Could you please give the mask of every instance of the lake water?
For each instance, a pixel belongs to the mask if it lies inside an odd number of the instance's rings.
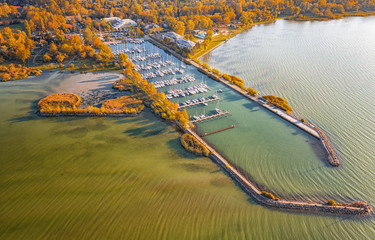
[[[375,154],[375,67],[375,18],[348,18],[339,20],[323,22],[296,22],[281,20],[271,24],[256,26],[252,29],[240,34],[200,59],[222,72],[235,75],[243,79],[247,86],[257,89],[262,95],[271,94],[285,97],[294,109],[294,113],[322,127],[330,137],[344,166],[337,169],[310,163],[285,167],[272,165],[264,166],[262,175],[271,172],[272,179],[277,178],[280,186],[286,186],[293,195],[300,190],[299,183],[310,190],[302,195],[319,194],[325,192],[335,196],[350,197],[371,201],[375,196],[373,185],[374,173],[373,158]],[[347,234],[359,234],[354,231],[346,230]],[[372,232],[368,238],[375,237]]]
[[[374,239],[375,221],[371,218],[338,217],[291,213],[268,209],[253,202],[208,158],[198,158],[184,151],[179,145],[179,135],[172,126],[156,118],[146,110],[138,118],[40,118],[35,115],[37,101],[48,94],[69,91],[91,96],[97,91],[104,95],[111,93],[111,84],[121,76],[114,74],[76,74],[44,73],[39,77],[0,84],[0,192],[0,239],[208,239]],[[203,77],[210,89],[209,95],[222,88],[221,102],[188,109],[191,115],[211,112],[216,107],[229,110],[232,116],[199,124],[198,131],[205,132],[235,124],[236,128],[206,137],[207,141],[218,148],[224,155],[248,172],[250,176],[265,188],[287,198],[324,201],[330,198],[346,200],[357,199],[371,201],[375,196],[372,184],[375,170],[371,161],[374,154],[374,57],[374,30],[375,18],[350,18],[338,21],[297,23],[280,20],[273,24],[259,26],[232,39],[205,57],[205,61],[221,71],[237,75],[261,92],[280,95],[288,99],[297,114],[321,126],[331,138],[343,163],[341,168],[333,168],[327,165],[320,147],[313,138],[241,97],[220,84]],[[203,76],[190,66],[185,70],[199,81]],[[329,49],[338,49],[332,57]]]

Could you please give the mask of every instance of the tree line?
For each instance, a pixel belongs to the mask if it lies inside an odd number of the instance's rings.
[[[171,0],[150,2],[141,0],[123,0],[119,1],[107,0],[69,0],[23,0],[19,9],[12,5],[13,1],[11,0],[6,4],[0,4],[0,18],[20,18],[28,20],[32,31],[37,31],[41,33],[46,30],[51,31],[62,30],[67,31],[65,17],[69,15],[73,28],[77,21],[90,26],[90,20],[94,28],[98,30],[109,30],[112,26],[100,20],[92,20],[112,16],[122,18],[139,19],[141,28],[147,23],[164,24],[172,30],[180,34],[190,33],[193,29],[211,29],[215,27],[237,23],[250,26],[252,23],[272,20],[279,16],[300,16],[334,18],[338,15],[347,13],[368,12],[375,12],[375,2],[371,0],[268,0],[207,0],[197,1],[183,0],[177,1]]]

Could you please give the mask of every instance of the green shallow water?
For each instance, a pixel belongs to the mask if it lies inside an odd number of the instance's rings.
[[[282,212],[265,208],[253,202],[209,159],[195,157],[181,149],[179,142],[179,135],[173,127],[154,117],[150,112],[146,111],[136,118],[40,118],[35,115],[37,101],[50,93],[72,91],[81,94],[92,88],[107,92],[118,77],[114,74],[61,75],[57,73],[44,73],[41,77],[0,84],[0,239],[329,239],[374,239],[375,221],[371,218],[334,217]],[[235,124],[236,128],[206,137],[207,141],[214,145],[232,161],[239,165],[263,186],[287,197],[322,200],[328,197],[371,200],[375,197],[371,181],[374,177],[370,159],[371,151],[361,151],[367,158],[352,164],[348,159],[359,153],[350,144],[335,144],[341,154],[349,152],[349,157],[345,155],[343,168],[336,169],[327,166],[314,139],[215,82],[207,80],[212,93],[221,88],[219,108],[231,110],[232,116],[199,124],[198,129],[202,133]],[[334,132],[323,124],[324,120],[316,117],[315,121],[324,128],[336,143],[341,131]],[[214,103],[205,108],[200,107],[189,109],[190,114],[208,112],[217,107]],[[186,70],[201,80],[201,75],[189,65]],[[371,130],[361,143],[372,145]],[[268,25],[264,28],[275,26],[272,31],[293,31],[284,28],[278,29],[278,25]],[[241,37],[247,39],[247,35],[240,35],[223,47]],[[324,103],[317,108],[325,108]]]
[[[1,155],[0,186],[1,191],[0,206],[0,239],[134,239],[171,238],[196,236],[223,236],[223,230],[232,216],[232,212],[248,206],[247,199],[211,161],[205,158],[198,158],[184,151],[179,145],[179,134],[170,126],[156,118],[148,110],[136,118],[125,119],[109,118],[40,118],[35,115],[35,101],[52,92],[60,92],[66,81],[72,81],[83,76],[68,77],[62,80],[59,74],[44,73],[42,77],[3,84],[0,91],[1,126]],[[107,75],[87,75],[86,80],[98,81]],[[214,208],[213,202],[221,203],[221,211]],[[210,219],[219,219],[213,226]]]
[[[2,193],[0,199],[0,239],[247,239],[251,238],[269,239],[292,235],[297,239],[311,236],[320,237],[323,231],[328,232],[339,224],[341,219],[286,213],[270,210],[256,204],[237,188],[221,170],[207,158],[198,158],[184,151],[179,145],[179,134],[170,126],[146,111],[137,118],[124,119],[110,118],[39,118],[35,113],[37,100],[53,92],[63,92],[67,83],[80,86],[80,82],[100,82],[100,86],[105,87],[118,77],[112,74],[86,75],[77,75],[62,77],[56,73],[44,73],[41,77],[2,84],[0,91],[1,127],[0,169],[0,189]],[[297,222],[306,226],[303,230],[299,228],[289,229],[287,222]],[[309,232],[313,229],[320,228],[321,232]],[[267,230],[264,225],[274,225]],[[107,79],[108,83],[103,83],[101,79]],[[83,89],[76,86],[76,92]],[[321,220],[318,224],[314,223],[317,219]],[[352,224],[350,219],[345,224]]]

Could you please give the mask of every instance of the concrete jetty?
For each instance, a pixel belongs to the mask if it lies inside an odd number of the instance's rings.
[[[208,103],[214,101],[220,100],[220,98],[218,97],[214,98],[210,98],[203,101],[199,101],[194,103],[186,104],[181,106],[180,105],[178,109],[182,109],[187,107],[196,106],[201,104]]]
[[[226,130],[231,129],[235,127],[235,125],[231,125],[231,126],[220,129],[210,132],[202,134],[201,137],[203,137],[216,133],[221,132]]]

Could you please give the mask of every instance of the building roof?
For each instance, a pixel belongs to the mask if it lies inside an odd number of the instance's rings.
[[[116,29],[120,28],[129,27],[137,26],[137,23],[134,21],[130,19],[124,19],[122,20],[121,20],[114,25],[113,27]]]
[[[180,35],[174,32],[166,32],[168,33],[164,33],[163,36],[166,37],[167,37],[176,41],[177,40],[182,39],[184,38]]]
[[[150,23],[152,24],[147,24],[145,25],[145,29],[154,28],[152,27],[157,28],[162,28],[160,26],[154,23]]]
[[[108,18],[104,18],[105,22],[116,22],[121,21],[121,19],[117,17],[110,17]]]
[[[197,44],[189,40],[185,39],[179,39],[178,41],[177,39],[177,44],[182,47],[186,47],[190,49],[194,47]]]

